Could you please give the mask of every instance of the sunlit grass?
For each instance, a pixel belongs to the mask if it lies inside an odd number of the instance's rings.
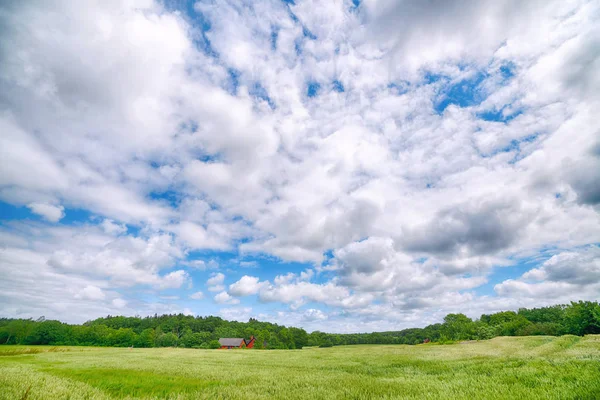
[[[400,345],[372,345],[273,351],[235,350],[150,349],[0,346],[0,351],[7,357],[0,357],[0,399],[22,399],[29,388],[26,399],[119,399],[134,398],[157,399],[326,399],[367,399],[371,398],[448,399],[600,399],[600,335],[581,338],[573,336],[496,338],[491,340],[465,344],[404,346]]]

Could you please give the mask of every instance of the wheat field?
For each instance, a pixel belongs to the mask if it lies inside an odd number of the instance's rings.
[[[399,345],[365,345],[295,350],[203,350],[170,348],[148,349],[26,346],[0,346],[0,399],[285,399],[588,399],[600,399],[600,334],[582,337],[499,337],[491,340],[447,345],[430,344],[413,346]]]

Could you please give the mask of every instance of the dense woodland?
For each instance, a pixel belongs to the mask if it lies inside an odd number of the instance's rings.
[[[0,344],[52,345],[83,345],[90,346],[219,348],[218,339],[222,337],[239,337],[248,338],[253,335],[257,338],[255,349],[299,349],[305,346],[319,346],[324,347],[355,344],[418,344],[426,341],[446,343],[455,341],[488,339],[498,336],[556,335],[570,334],[579,335],[600,333],[600,306],[598,302],[585,302],[581,301],[565,305],[529,309],[521,308],[518,312],[508,311],[482,316],[475,321],[462,314],[448,314],[442,323],[430,325],[424,328],[412,328],[399,331],[347,334],[332,334],[316,331],[309,334],[304,329],[283,326],[251,319],[247,322],[227,321],[215,316],[201,317],[186,316],[182,314],[141,317],[107,316],[77,326],[53,320],[37,319],[0,319]]]

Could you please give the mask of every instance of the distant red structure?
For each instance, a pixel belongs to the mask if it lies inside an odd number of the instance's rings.
[[[220,349],[224,349],[245,348],[253,348],[255,341],[255,337],[251,336],[250,340],[246,340],[242,338],[222,338],[218,340],[221,346]]]
[[[430,339],[428,338],[427,338],[422,342],[425,343],[430,343]]]

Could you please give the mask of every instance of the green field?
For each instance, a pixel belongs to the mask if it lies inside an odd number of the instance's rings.
[[[499,337],[491,340],[448,345],[366,345],[296,350],[205,350],[164,348],[154,349],[23,346],[0,346],[0,399],[119,399],[130,398],[159,399],[323,399],[327,398],[342,399],[394,398],[421,399],[600,399],[600,335],[590,335],[585,337]]]

